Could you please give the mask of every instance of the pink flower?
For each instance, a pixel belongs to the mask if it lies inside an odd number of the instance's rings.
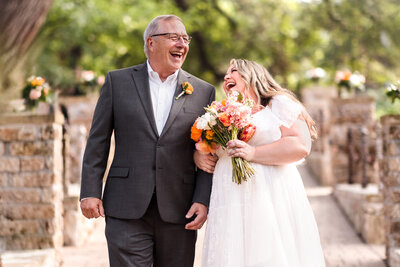
[[[41,91],[40,90],[32,89],[30,92],[29,97],[31,100],[35,100],[40,98],[41,94]]]

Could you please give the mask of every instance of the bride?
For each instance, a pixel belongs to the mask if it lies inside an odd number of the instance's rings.
[[[310,151],[312,138],[316,137],[315,124],[302,105],[291,92],[279,86],[264,67],[252,61],[233,59],[225,76],[223,86],[225,93],[234,90],[240,91],[248,98],[252,99],[256,104],[253,110],[253,122],[256,126],[256,132],[248,143],[237,140],[229,141],[226,150],[221,148],[216,152],[219,158],[214,168],[212,155],[205,156],[195,152],[195,160],[199,168],[209,172],[214,170],[213,182],[206,233],[202,255],[202,267],[318,267],[325,266],[317,226],[295,163],[307,156]],[[232,181],[232,167],[230,157],[240,157],[250,162],[256,171],[255,176],[239,185]]]

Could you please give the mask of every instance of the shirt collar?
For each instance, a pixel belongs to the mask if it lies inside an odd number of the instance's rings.
[[[148,74],[151,79],[155,79],[158,78],[160,80],[158,73],[154,71],[149,63],[149,60],[147,60],[147,66]],[[178,69],[178,70],[169,76],[167,78],[165,81],[175,81],[177,79],[178,73],[180,69]]]

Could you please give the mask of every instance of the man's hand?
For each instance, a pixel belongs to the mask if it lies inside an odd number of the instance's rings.
[[[86,198],[82,200],[81,201],[80,205],[82,213],[85,217],[89,219],[93,218],[104,217],[105,215],[103,205],[101,200],[97,198]]]
[[[214,157],[212,154],[202,154],[196,150],[194,153],[193,158],[195,163],[197,167],[204,171],[209,173],[213,173],[215,168],[216,163],[218,159],[219,158],[215,155]]]
[[[187,219],[191,218],[194,215],[196,215],[195,219],[189,223],[185,225],[185,229],[190,230],[196,230],[200,229],[203,225],[207,218],[207,212],[208,208],[204,205],[200,203],[193,203],[186,216]]]

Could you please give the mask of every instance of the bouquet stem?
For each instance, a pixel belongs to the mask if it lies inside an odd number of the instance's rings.
[[[254,169],[249,162],[239,157],[233,157],[231,158],[233,171],[232,177],[232,181],[238,183],[236,184],[241,184],[242,181],[246,181],[256,174]],[[238,129],[234,126],[232,130],[231,140],[236,140],[237,138],[238,133]]]

